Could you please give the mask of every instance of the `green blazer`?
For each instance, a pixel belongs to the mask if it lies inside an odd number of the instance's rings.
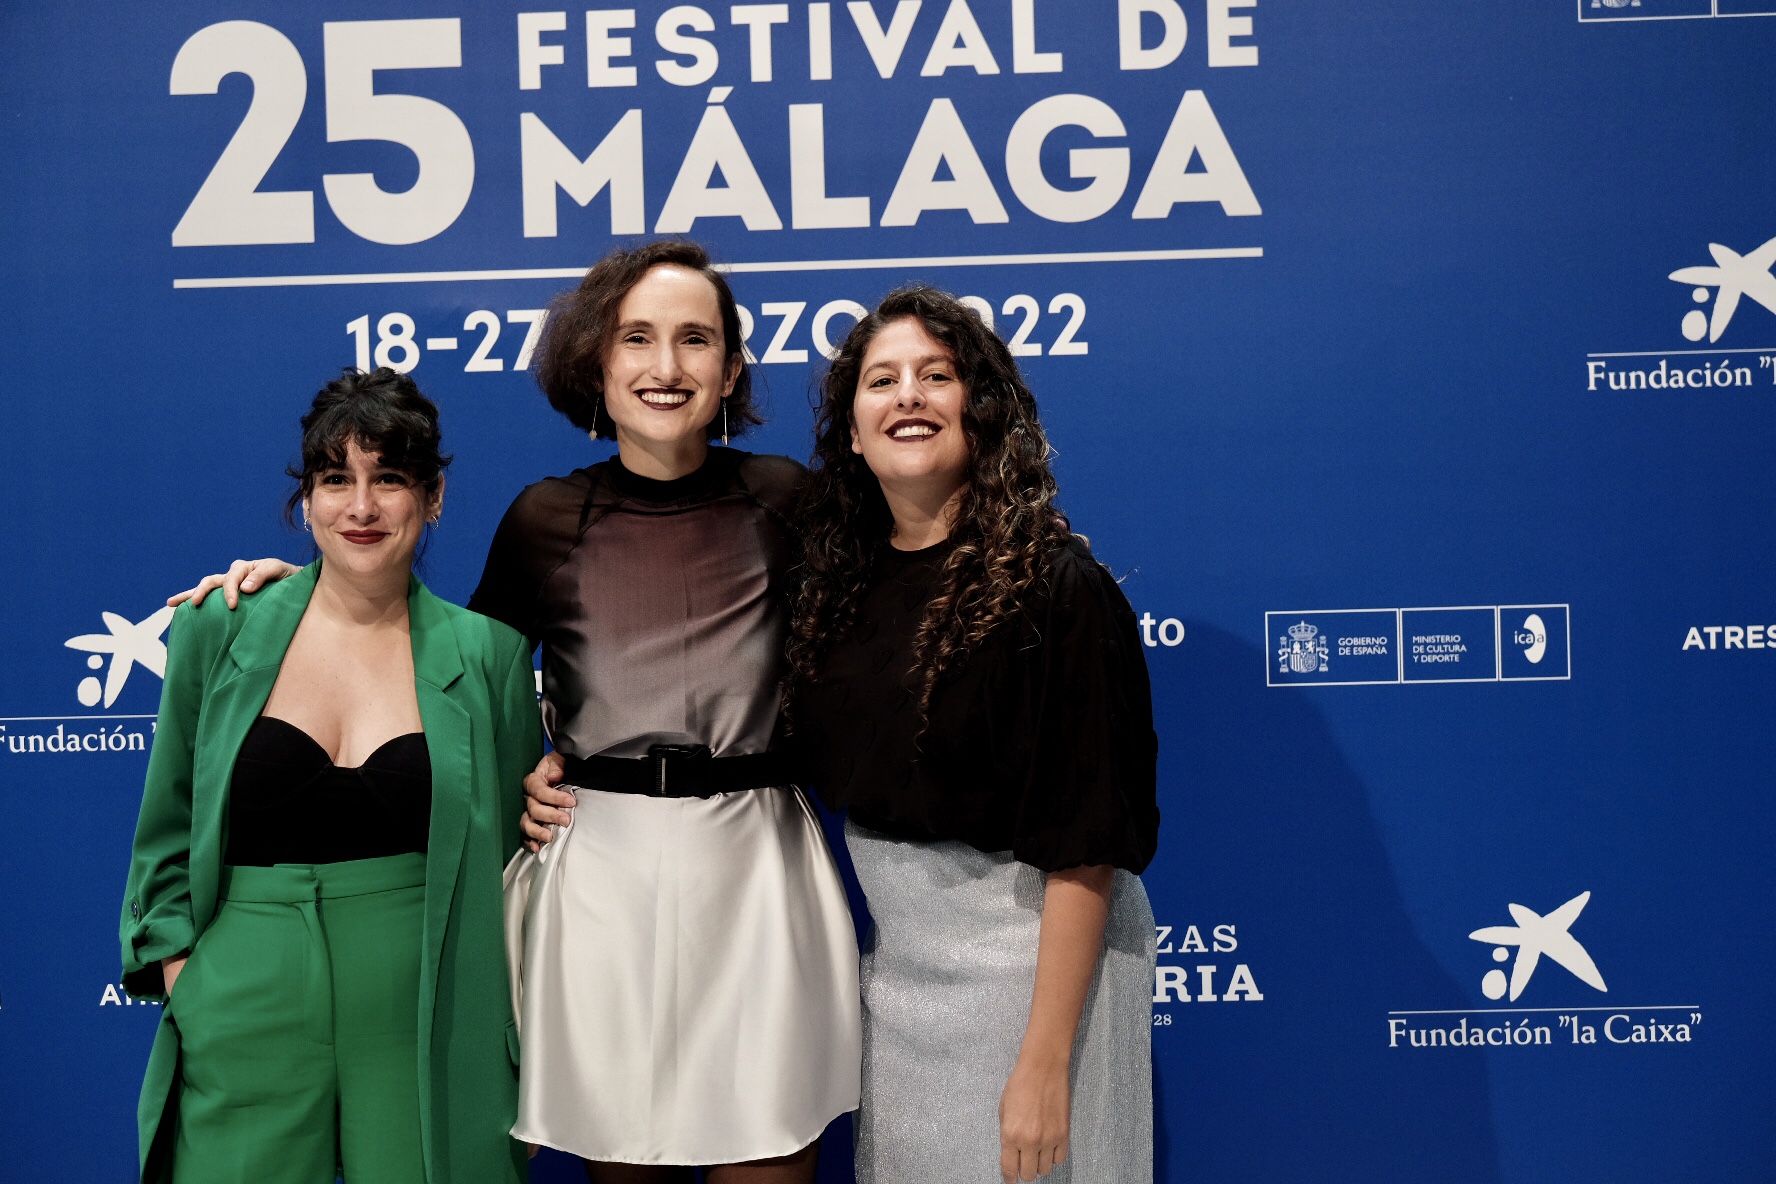
[[[422,1138],[429,1184],[523,1181],[528,1173],[524,1149],[505,1135],[516,1117],[517,1043],[505,965],[501,879],[504,863],[519,847],[522,780],[543,751],[529,643],[511,628],[439,599],[414,579],[408,597],[416,693],[430,755],[433,791],[428,843],[419,1021]],[[231,772],[243,738],[269,697],[291,639],[311,599],[320,562],[242,601],[234,612],[215,594],[199,610],[183,604],[172,621],[162,696],[133,850],[120,928],[125,988],[141,998],[165,999],[160,960],[190,951],[216,913]],[[140,1099],[138,1115],[142,1180],[166,1180],[179,1079],[177,1018],[169,1010],[159,1024]]]

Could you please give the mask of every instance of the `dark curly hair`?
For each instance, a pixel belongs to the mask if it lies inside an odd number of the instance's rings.
[[[751,373],[747,363],[738,305],[724,276],[714,268],[704,247],[687,240],[654,240],[632,248],[618,248],[597,262],[576,287],[551,300],[546,323],[532,361],[535,378],[552,406],[581,430],[596,430],[600,436],[615,437],[616,425],[602,405],[604,359],[612,342],[623,297],[654,267],[665,265],[678,266],[701,274],[714,287],[720,311],[725,361],[739,360],[739,375],[725,402],[728,434],[735,437],[763,421],[754,404]],[[710,439],[722,435],[722,417],[718,414],[707,427]]]
[[[439,410],[409,376],[383,366],[367,373],[350,367],[316,394],[302,421],[301,461],[285,470],[298,484],[285,505],[285,520],[294,526],[296,508],[311,491],[321,472],[344,467],[347,445],[355,440],[364,451],[377,454],[382,465],[401,471],[425,490],[428,499],[435,496],[452,457],[442,453]]]
[[[1067,519],[1055,504],[1057,488],[1048,463],[1052,452],[1038,417],[1036,404],[1009,351],[973,309],[939,289],[916,284],[896,290],[857,323],[838,350],[823,381],[815,428],[815,455],[799,513],[804,545],[803,576],[793,608],[788,652],[791,699],[819,681],[826,649],[851,628],[860,598],[871,580],[873,559],[892,531],[892,518],[876,478],[851,446],[852,416],[860,373],[869,345],[886,324],[913,317],[954,355],[958,379],[966,386],[961,422],[969,452],[968,469],[949,537],[956,541],[915,637],[912,660],[921,733],[937,682],[1016,612],[1024,592],[1043,575],[1049,554],[1072,536]]]

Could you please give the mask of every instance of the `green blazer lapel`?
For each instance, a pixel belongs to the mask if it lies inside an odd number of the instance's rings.
[[[223,670],[205,698],[201,727],[205,735],[195,754],[193,773],[191,884],[193,917],[200,927],[213,915],[223,850],[223,833],[230,776],[241,744],[253,721],[261,714],[276,681],[286,651],[312,597],[319,566],[318,562],[252,596],[238,612],[245,614],[240,628],[228,648]]]
[[[469,818],[471,788],[476,777],[473,755],[471,717],[453,693],[464,671],[456,633],[445,605],[415,579],[410,586],[409,616],[417,698],[427,743],[432,773],[432,803],[428,837],[426,906],[420,1030],[429,1030],[436,997],[437,976],[445,934],[459,880]]]
[[[274,583],[243,601],[248,606],[245,620],[229,648],[229,658],[238,672],[249,672],[266,668],[278,669],[315,590],[320,564],[317,560],[288,578]],[[229,678],[225,675],[217,689],[225,688]]]

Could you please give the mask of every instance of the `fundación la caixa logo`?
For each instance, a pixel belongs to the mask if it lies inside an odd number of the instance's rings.
[[[1493,967],[1478,976],[1479,993],[1488,1001],[1505,1001],[1503,1006],[1392,1010],[1387,1013],[1387,1048],[1402,1050],[1614,1046],[1693,1043],[1703,1015],[1700,1003],[1634,1005],[1603,1002],[1610,991],[1594,956],[1575,930],[1593,895],[1586,889],[1545,912],[1512,900],[1503,907],[1512,924],[1489,923],[1467,932],[1467,940],[1488,948]],[[1544,991],[1550,965],[1565,971]],[[1538,993],[1528,993],[1533,981]]]
[[[1588,353],[1586,362],[1587,390],[1624,392],[1750,389],[1776,384],[1776,345],[1743,339],[1728,348],[1625,350]],[[1744,252],[1717,241],[1707,243],[1706,251],[1712,262],[1683,265],[1667,273],[1668,280],[1689,288],[1693,307],[1680,318],[1679,328],[1685,341],[1715,347],[1748,303],[1776,315],[1776,236]],[[1757,322],[1767,341],[1776,341],[1775,325],[1760,317]]]
[[[1680,284],[1693,285],[1692,300],[1705,306],[1712,298],[1713,310],[1706,315],[1700,308],[1689,310],[1682,319],[1681,330],[1687,341],[1698,342],[1706,335],[1710,344],[1718,341],[1732,320],[1743,299],[1747,298],[1776,314],[1776,274],[1771,273],[1776,261],[1776,236],[1743,256],[1721,243],[1709,243],[1708,248],[1714,264],[1683,267],[1671,272],[1668,278]]]
[[[82,632],[66,638],[61,647],[85,654],[86,675],[73,682],[72,698],[81,708],[100,708],[98,713],[37,712],[0,718],[0,753],[24,755],[50,755],[145,751],[152,733],[152,713],[110,713],[138,670],[164,679],[167,654],[164,636],[175,610],[162,606],[139,620],[109,610],[99,613],[104,632]],[[57,709],[66,702],[58,698]]]
[[[1544,956],[1569,970],[1576,978],[1603,993],[1608,989],[1591,956],[1569,931],[1591,897],[1586,890],[1543,917],[1522,904],[1508,903],[1507,910],[1516,924],[1487,926],[1468,934],[1472,940],[1493,945],[1492,959],[1500,964],[1511,959],[1511,947],[1517,948],[1516,959],[1508,978],[1503,970],[1494,967],[1482,979],[1482,993],[1494,1001],[1508,994],[1511,1002],[1518,1000]]]
[[[1273,647],[1267,678],[1268,686],[1337,686],[1414,683],[1557,681],[1571,678],[1570,609],[1566,604],[1429,607],[1399,609],[1293,610],[1266,613],[1266,632]]]
[[[175,611],[173,607],[162,607],[138,623],[114,612],[104,611],[99,615],[108,632],[82,634],[68,639],[64,644],[68,648],[88,653],[87,666],[92,671],[105,670],[104,681],[89,675],[76,686],[76,697],[83,706],[111,707],[121,693],[135,667],[139,665],[159,677],[164,677],[167,653],[163,637]]]

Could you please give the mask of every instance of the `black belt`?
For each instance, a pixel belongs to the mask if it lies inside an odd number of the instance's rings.
[[[582,788],[669,798],[706,797],[729,792],[794,784],[796,780],[790,761],[779,753],[748,754],[716,758],[707,746],[659,744],[651,746],[647,756],[630,758],[599,756],[584,758],[565,757],[564,783]]]

